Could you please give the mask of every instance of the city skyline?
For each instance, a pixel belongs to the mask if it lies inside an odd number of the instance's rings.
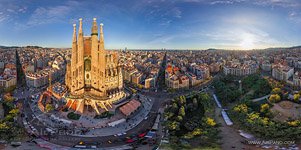
[[[296,150],[301,149],[301,81],[300,9],[300,3],[295,0],[225,0],[221,1],[191,0],[130,1],[118,0],[111,2],[107,0],[66,1],[62,2],[55,0],[50,3],[40,0],[0,0],[0,65],[0,149],[69,149],[150,149],[154,150],[202,149],[222,150],[235,149],[267,149]]]
[[[54,47],[71,48],[72,24],[78,21],[79,18],[83,18],[84,26],[84,34],[88,35],[90,32],[92,18],[96,17],[99,23],[104,23],[106,43],[105,47],[108,49],[122,49],[126,47],[129,49],[205,49],[211,48],[224,49],[260,49],[272,47],[288,47],[301,45],[299,41],[301,38],[301,3],[296,0],[278,1],[280,0],[268,0],[264,1],[260,0],[251,1],[245,0],[231,0],[225,1],[209,0],[194,0],[158,1],[154,0],[146,1],[116,1],[112,2],[106,1],[55,1],[49,2],[41,1],[37,2],[33,1],[25,1],[15,0],[11,1],[3,0],[0,4],[0,35],[1,41],[0,45],[9,46],[21,46],[34,45],[46,47]]]

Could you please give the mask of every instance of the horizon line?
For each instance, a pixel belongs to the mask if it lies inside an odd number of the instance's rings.
[[[301,43],[300,45],[288,46],[281,46],[261,48],[247,49],[240,49],[222,48],[199,48],[201,49],[193,48],[130,48],[126,47],[122,48],[104,48],[107,50],[124,50],[126,48],[128,50],[197,50],[195,51],[204,50],[236,50],[245,51],[258,50],[275,49],[286,48],[284,49],[290,48],[301,47]],[[51,47],[47,46],[29,45],[25,45],[19,46],[13,45],[9,46],[5,45],[0,45],[0,47],[35,47],[48,48],[65,49],[71,49],[71,47]]]

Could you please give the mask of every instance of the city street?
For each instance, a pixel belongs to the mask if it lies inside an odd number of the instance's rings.
[[[127,131],[127,134],[119,137],[111,136],[102,136],[101,138],[97,137],[82,137],[69,135],[68,136],[66,132],[57,132],[59,133],[52,136],[51,136],[49,141],[60,145],[71,146],[78,144],[78,142],[83,141],[87,143],[98,143],[102,146],[100,147],[114,146],[123,145],[126,143],[122,141],[119,140],[125,138],[126,136],[135,135],[144,132],[148,129],[152,127],[154,120],[156,116],[156,113],[162,103],[166,99],[159,96],[160,97],[151,97],[147,96],[151,99],[155,101],[152,102],[154,103],[150,110],[149,109],[150,112],[146,120],[145,118],[144,120],[145,116],[141,116],[139,120],[143,120],[135,127],[134,128]],[[26,120],[36,129],[38,134],[42,133],[46,133],[46,130],[47,126],[45,126],[45,122],[41,122],[36,118],[41,116],[35,116],[35,111],[40,111],[36,109],[31,109],[31,108],[30,103],[33,103],[29,100],[31,99],[30,94],[27,95],[30,96],[24,99],[25,96],[21,94],[19,100],[22,101],[23,105],[23,110]],[[112,143],[107,142],[112,140]],[[35,104],[31,104],[32,105],[37,105]],[[44,136],[47,137],[47,135]]]
[[[71,147],[77,144],[82,141],[85,143],[96,144],[102,147],[110,147],[117,146],[126,145],[123,139],[126,137],[139,134],[144,132],[152,127],[158,111],[159,109],[164,107],[164,103],[172,99],[171,95],[169,93],[161,92],[156,92],[155,94],[150,92],[151,93],[142,93],[143,95],[138,94],[142,99],[144,94],[150,99],[151,99],[153,104],[149,112],[147,120],[145,116],[141,116],[142,121],[137,125],[133,128],[127,131],[126,130],[126,135],[118,136],[113,136],[114,134],[110,136],[101,136],[101,138],[94,136],[96,137],[77,136],[71,135],[63,130],[51,136],[47,136],[47,133],[43,137],[53,143],[66,146]],[[41,122],[37,117],[33,111],[40,111],[36,109],[31,109],[30,102],[31,103],[30,98],[31,100],[30,94],[27,95],[30,96],[25,99],[21,98],[19,100],[23,102],[23,111],[26,117],[28,122],[32,124],[36,129],[38,134],[42,133],[46,133],[46,129],[45,122]],[[208,84],[202,86],[194,89],[197,91],[205,86],[208,86]],[[191,92],[192,91],[187,91],[186,94]],[[159,139],[162,135],[158,135]],[[177,95],[173,95],[174,98]],[[37,104],[31,104],[32,106]],[[180,94],[185,94],[184,92]],[[34,93],[39,91],[35,91]],[[160,141],[160,139],[157,140]],[[23,96],[25,95],[20,95]]]

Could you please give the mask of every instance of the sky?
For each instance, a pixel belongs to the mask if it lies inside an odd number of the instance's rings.
[[[71,47],[72,40],[73,24],[78,24],[78,19],[83,18],[84,35],[90,35],[93,17],[97,18],[97,24],[104,23],[105,48],[110,49],[122,49],[126,48],[131,49],[205,49],[211,48],[226,49],[259,49],[273,47],[288,47],[301,45],[301,0],[0,0],[0,45],[9,46],[21,46],[34,45],[46,47],[51,47],[66,48]]]

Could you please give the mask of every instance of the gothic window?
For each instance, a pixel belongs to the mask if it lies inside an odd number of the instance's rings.
[[[91,60],[90,59],[86,59],[85,62],[85,67],[84,65],[85,71],[90,71],[91,69]]]

